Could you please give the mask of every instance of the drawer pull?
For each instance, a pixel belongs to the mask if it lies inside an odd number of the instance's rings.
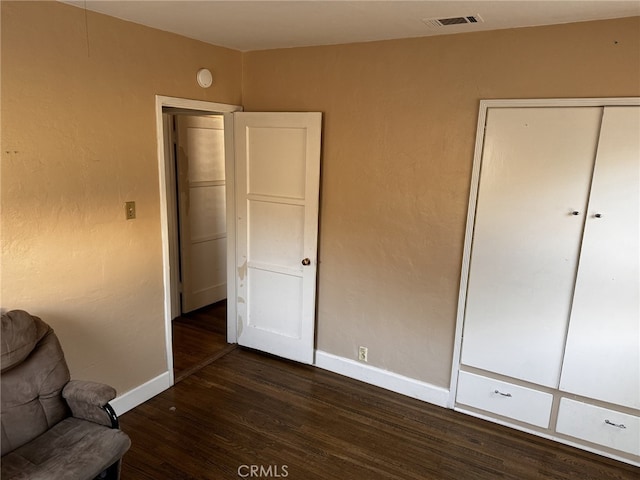
[[[626,429],[626,426],[623,424],[618,424],[614,423],[607,419],[605,419],[605,423],[612,426],[623,429]]]
[[[510,393],[506,393],[500,392],[500,391],[496,389],[495,391],[494,389],[494,393],[497,394],[507,397],[512,397],[512,394]]]

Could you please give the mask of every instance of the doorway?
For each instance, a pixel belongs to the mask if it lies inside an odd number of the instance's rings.
[[[163,264],[165,299],[165,326],[168,369],[172,385],[234,348],[236,339],[235,302],[226,302],[226,298],[235,298],[235,278],[226,265],[235,265],[234,178],[232,128],[231,112],[242,110],[237,106],[168,97],[156,96],[156,107],[163,243]]]
[[[224,143],[224,117],[219,114],[210,115],[194,111],[178,111],[168,108],[163,110],[166,128],[165,133],[176,186],[176,205],[171,207],[177,215],[177,237],[174,241],[178,248],[178,310],[172,316],[172,330],[174,377],[177,383],[228,351],[226,340],[226,314],[227,310],[226,185]]]
[[[164,308],[167,356],[167,373],[170,384],[174,384],[172,319],[181,314],[179,266],[180,251],[176,237],[178,226],[176,175],[171,159],[172,144],[164,133],[170,130],[170,114],[184,113],[208,116],[223,115],[223,125],[226,193],[227,259],[227,280],[227,341],[305,363],[313,364],[314,352],[320,159],[322,114],[318,112],[241,112],[242,108],[237,106],[160,96],[156,96],[156,104],[164,290]]]

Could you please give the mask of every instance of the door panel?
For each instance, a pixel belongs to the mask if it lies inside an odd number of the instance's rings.
[[[224,134],[222,117],[177,116],[179,123],[178,128],[179,132],[186,132],[186,147],[189,155],[188,176],[190,182],[215,181],[223,181],[225,177],[224,161],[219,161],[224,158]]]
[[[581,237],[601,117],[601,108],[495,108],[488,111],[471,257],[461,359],[463,364],[551,387],[558,384]]]
[[[273,333],[295,339],[299,339],[302,333],[299,318],[301,308],[303,280],[300,276],[280,273],[272,271],[263,270],[259,268],[251,268],[249,272],[250,300],[248,311],[248,326],[269,333]]]
[[[178,155],[178,183],[182,296],[182,312],[186,313],[226,298],[226,194],[223,117],[219,116],[198,116],[176,115]]]
[[[189,208],[190,206],[189,216],[192,241],[204,241],[209,238],[216,237],[224,234],[226,229],[225,220],[226,215],[225,206],[226,202],[224,185],[212,185],[205,187],[193,187],[190,189]]]
[[[305,211],[304,206],[283,204],[261,201],[249,201],[249,215],[252,221],[252,227],[249,232],[249,254],[252,261],[263,264],[270,264],[275,267],[287,268],[297,273],[302,273],[301,259],[304,253],[304,231]]]
[[[640,408],[640,269],[638,255],[640,247],[640,107],[606,107],[604,113],[602,127],[588,210],[560,387],[564,391],[634,408]]]
[[[308,131],[306,128],[264,128],[255,126],[248,129],[247,144],[250,177],[248,194],[257,195],[270,195],[278,197],[305,199],[305,177],[306,163],[299,160],[306,156],[306,143]]]
[[[305,363],[312,363],[314,343],[320,151],[321,113],[235,113],[234,120],[236,163],[238,290],[238,340],[239,344]]]

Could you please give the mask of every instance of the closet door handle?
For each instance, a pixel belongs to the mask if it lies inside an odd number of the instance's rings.
[[[303,266],[306,266],[310,265],[311,262],[309,258],[304,258],[301,263],[302,263]]]
[[[581,213],[578,211],[572,211],[571,214],[575,216],[579,215]]]
[[[605,424],[616,427],[622,429],[626,429],[626,426],[623,424],[618,424],[614,423],[607,419],[605,419]]]
[[[601,213],[597,213],[593,216],[596,218],[602,218],[603,215]]]

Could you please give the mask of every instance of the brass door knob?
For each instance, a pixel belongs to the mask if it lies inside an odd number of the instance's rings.
[[[309,258],[304,258],[302,261],[302,265],[305,266],[311,265],[310,264],[311,262]]]

